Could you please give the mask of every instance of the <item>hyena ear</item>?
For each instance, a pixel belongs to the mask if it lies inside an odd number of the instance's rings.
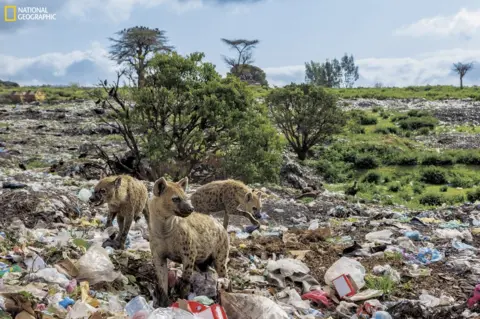
[[[261,191],[258,191],[256,194],[259,200],[262,198],[263,194]]]
[[[160,196],[165,190],[167,186],[167,182],[165,178],[162,177],[156,181],[153,187],[153,194],[156,196]]]
[[[120,186],[121,184],[121,177],[117,177],[114,182],[114,186],[117,190]]]
[[[188,177],[184,177],[184,178],[177,182],[177,186],[178,185],[184,189],[186,191],[188,187]]]
[[[246,202],[250,202],[252,200],[253,196],[252,192],[250,192],[246,194],[245,197]]]

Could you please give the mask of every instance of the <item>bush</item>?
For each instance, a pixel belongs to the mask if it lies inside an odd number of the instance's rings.
[[[440,192],[447,192],[448,190],[448,186],[445,185],[440,187]]]
[[[364,125],[376,125],[378,121],[377,117],[372,115],[361,115],[359,119],[359,124]]]
[[[466,188],[470,188],[474,186],[475,184],[475,183],[472,179],[459,176],[455,176],[451,181],[451,186],[453,187]]]
[[[414,166],[418,164],[418,160],[416,155],[414,154],[402,154],[396,158],[396,160],[395,164],[401,166]]]
[[[419,129],[418,132],[419,135],[429,135],[430,133],[430,128],[426,127],[423,127]]]
[[[477,201],[480,201],[480,188],[476,188],[476,189],[467,193],[467,199],[468,201],[473,203]]]
[[[423,110],[411,110],[407,112],[408,117],[426,117],[431,116],[430,112]]]
[[[376,172],[369,172],[363,177],[362,181],[368,183],[374,184],[378,184],[381,182],[382,176],[380,173]]]
[[[371,169],[376,168],[379,166],[379,162],[378,158],[371,154],[364,154],[356,157],[355,162],[355,167],[359,169]]]
[[[442,195],[438,194],[430,193],[432,194],[426,194],[422,196],[419,200],[419,202],[421,205],[428,206],[438,206],[442,205],[445,200]]]
[[[380,126],[376,127],[374,132],[380,134],[386,134],[384,135],[391,134],[398,134],[398,128],[395,126]]]
[[[327,183],[343,183],[348,181],[352,176],[348,165],[352,164],[346,164],[340,161],[335,162],[331,162],[327,160],[323,159],[317,162],[317,170],[320,175],[324,178]]]
[[[391,184],[388,188],[388,189],[390,192],[394,192],[395,193],[400,191],[401,189],[401,187],[399,183],[394,183],[396,184]]]
[[[350,126],[350,132],[351,132],[355,134],[365,134],[365,128],[358,124],[357,124]]]
[[[468,151],[458,151],[458,153],[454,155],[456,159],[456,163],[460,164],[471,165],[480,165],[480,153],[476,152]]]
[[[420,183],[414,183],[412,187],[413,193],[416,194],[422,194],[425,189],[425,185]]]
[[[465,201],[465,196],[462,194],[456,194],[458,195],[447,196],[446,199],[445,199],[448,204],[452,205],[460,203],[464,203]]]
[[[402,120],[398,122],[400,127],[405,130],[417,130],[423,128],[425,128],[434,129],[437,124],[438,124],[438,120],[436,118],[430,117],[409,117],[409,118]]]
[[[424,182],[425,183],[436,185],[444,184],[448,183],[447,180],[445,171],[437,167],[433,166],[432,167],[428,167],[422,170],[420,174],[420,181]]]
[[[422,165],[431,166],[429,165],[438,166],[442,166],[453,165],[455,162],[453,157],[447,154],[432,153],[427,155],[426,155],[422,158],[421,163]]]

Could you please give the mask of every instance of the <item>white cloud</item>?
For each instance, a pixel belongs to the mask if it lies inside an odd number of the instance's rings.
[[[78,17],[88,18],[89,13],[98,12],[105,14],[110,20],[118,23],[129,19],[132,11],[137,7],[141,7],[150,8],[162,5],[167,5],[177,13],[182,13],[187,11],[201,8],[203,4],[202,0],[191,0],[183,2],[176,0],[107,0],[103,1],[93,0],[85,0],[79,1],[75,0],[71,0],[66,3],[65,11],[69,14]]]
[[[386,86],[397,86],[451,84],[456,84],[458,80],[457,76],[452,71],[452,64],[459,61],[464,62],[478,62],[475,69],[466,75],[465,84],[480,84],[480,73],[475,72],[480,70],[480,50],[473,50],[453,49],[426,53],[414,57],[394,58],[373,58],[359,59],[355,62],[359,67],[360,79],[357,84],[363,86],[371,86],[378,82]],[[291,82],[302,82],[304,79],[304,65],[291,65],[293,66],[271,67],[264,68],[269,82],[273,85],[284,85]]]
[[[457,84],[458,78],[456,74],[452,72],[452,64],[459,61],[464,62],[476,61],[474,69],[465,78],[465,85],[480,84],[480,49],[476,50],[453,49],[426,53],[413,57],[357,59],[356,63],[359,67],[360,79],[357,83],[358,86],[371,86],[378,82],[386,86],[396,86],[450,84]],[[93,43],[88,50],[63,53],[57,52],[49,53],[34,57],[20,58],[12,56],[0,55],[0,79],[16,81],[23,85],[32,84],[67,84],[71,82],[77,82],[84,85],[89,84],[96,84],[98,79],[114,77],[117,66],[107,57],[107,50],[98,43]],[[281,86],[294,82],[304,82],[304,64],[263,68],[271,85]]]
[[[457,14],[450,16],[438,16],[422,19],[412,24],[404,26],[394,31],[394,35],[404,35],[416,37],[432,35],[440,36],[463,35],[471,35],[477,32],[480,28],[480,10],[474,11],[469,11],[463,8]]]
[[[0,79],[17,81],[24,85],[29,84],[33,85],[38,83],[49,84],[69,83],[64,81],[73,82],[82,72],[82,67],[87,63],[91,66],[91,70],[95,70],[96,74],[91,74],[91,82],[81,84],[89,84],[96,83],[99,75],[114,75],[117,67],[107,56],[108,52],[97,42],[93,42],[90,49],[83,51],[78,50],[66,53],[55,52],[43,54],[39,56],[22,58],[5,55],[0,55]],[[85,73],[82,77],[86,78],[90,75]],[[75,69],[76,63],[78,68]],[[77,65],[82,62],[82,65]]]

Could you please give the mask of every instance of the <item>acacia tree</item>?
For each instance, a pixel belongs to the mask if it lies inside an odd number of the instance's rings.
[[[458,75],[459,73],[460,81],[460,88],[463,89],[463,78],[466,74],[466,73],[472,69],[473,69],[473,63],[463,63],[459,62],[453,64],[453,71],[455,71]]]
[[[157,28],[154,29],[141,26],[135,26],[135,27],[124,29],[116,33],[119,38],[109,38],[113,43],[110,48],[110,58],[116,61],[119,65],[124,64],[132,71],[136,74],[138,87],[142,87],[144,86],[147,64],[150,57],[155,53],[160,52],[171,51],[174,47],[167,45],[168,41],[164,31]]]
[[[290,145],[297,154],[300,160],[306,159],[312,147],[325,142],[334,134],[339,133],[345,122],[345,118],[342,111],[337,107],[335,96],[326,92],[323,88],[313,84],[293,84],[293,83],[282,88],[278,88],[272,91],[267,98],[267,102],[269,106],[273,119],[284,135]]]
[[[237,57],[229,57],[223,56],[224,61],[230,68],[230,73],[236,76],[242,80],[250,84],[255,84],[268,85],[266,78],[265,72],[258,67],[251,64],[254,62],[253,55],[253,50],[259,42],[259,40],[234,39],[232,40],[221,38],[222,42],[229,46],[233,50],[237,52]]]

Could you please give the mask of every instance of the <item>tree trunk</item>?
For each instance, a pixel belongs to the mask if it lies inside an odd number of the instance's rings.
[[[308,157],[307,156],[308,151],[303,149],[301,149],[296,151],[298,158],[303,161],[304,160]]]
[[[460,76],[460,89],[463,89],[463,76]]]

